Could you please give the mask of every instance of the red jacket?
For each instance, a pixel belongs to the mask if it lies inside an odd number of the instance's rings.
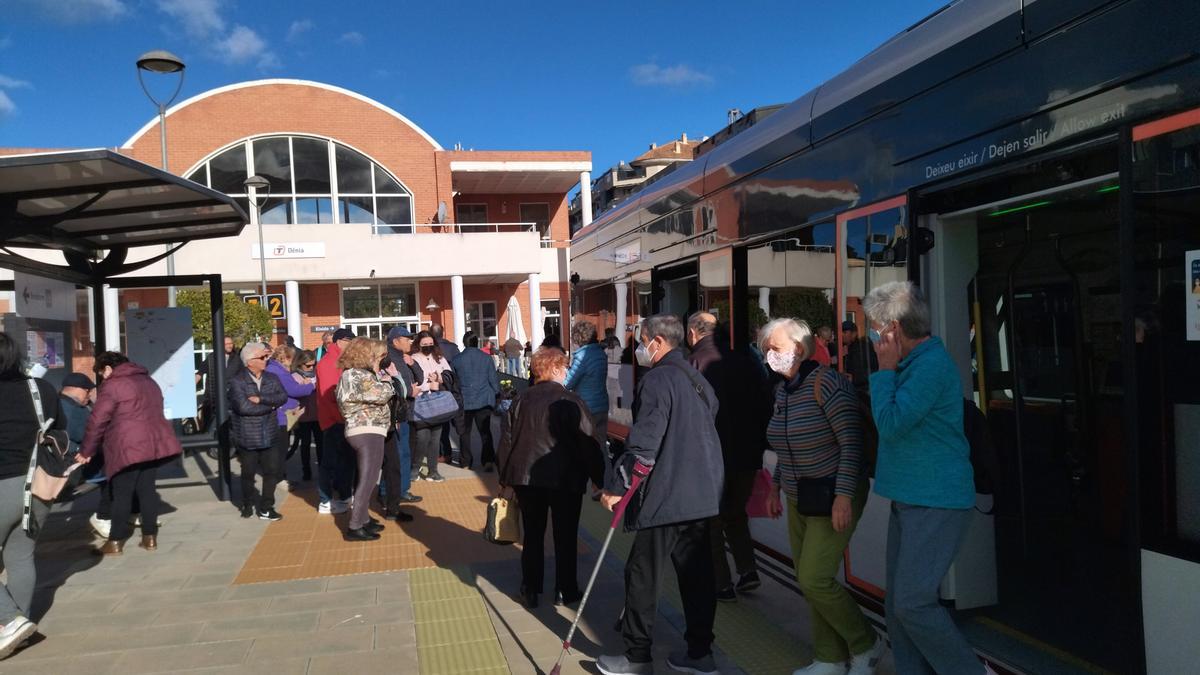
[[[102,449],[105,474],[110,478],[131,465],[176,456],[183,452],[169,421],[164,418],[164,403],[161,391],[143,366],[129,362],[118,365],[99,387],[95,405],[87,423],[84,439],[80,447],[80,454],[89,459]]]
[[[319,426],[323,431],[336,424],[341,424],[345,421],[340,411],[336,400],[335,391],[341,375],[342,370],[337,366],[341,351],[336,343],[331,343],[325,355],[316,364],[317,386],[317,409]]]

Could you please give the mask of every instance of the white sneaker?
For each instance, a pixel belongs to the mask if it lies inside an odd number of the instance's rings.
[[[822,662],[814,660],[810,665],[793,671],[793,675],[847,675],[847,669],[845,663],[832,663]]]
[[[318,513],[324,515],[330,515],[333,513],[331,503],[328,501],[323,501],[319,503],[318,509]]]
[[[24,616],[19,615],[0,628],[0,659],[6,658],[27,639],[36,632],[38,626]]]
[[[870,649],[863,653],[858,655],[852,655],[848,675],[874,675],[877,667],[883,655],[886,651],[887,645],[886,641],[877,635],[875,644]]]
[[[101,519],[94,514],[89,517],[89,523],[95,533],[102,538],[108,539],[111,531],[111,520]]]

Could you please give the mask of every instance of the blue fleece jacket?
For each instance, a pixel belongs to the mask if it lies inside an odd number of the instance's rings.
[[[564,384],[566,388],[575,392],[587,405],[591,414],[607,413],[609,406],[607,390],[607,358],[603,348],[599,343],[590,343],[575,350]]]
[[[920,344],[899,363],[895,371],[881,370],[869,376],[872,412],[880,435],[874,492],[894,501],[919,506],[956,509],[970,508],[976,503],[969,446],[963,431],[963,398],[959,372],[940,339],[933,336]]]
[[[268,363],[266,371],[277,375],[288,397],[287,402],[277,410],[277,421],[280,426],[286,426],[286,411],[301,406],[300,400],[312,394],[315,389],[315,384],[302,384],[296,381],[289,370],[272,358]]]

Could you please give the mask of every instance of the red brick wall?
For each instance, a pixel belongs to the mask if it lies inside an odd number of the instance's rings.
[[[300,305],[302,313],[301,326],[303,336],[294,336],[305,349],[315,350],[321,346],[322,333],[312,331],[312,326],[340,326],[341,315],[340,284],[334,283],[323,284],[300,284]]]

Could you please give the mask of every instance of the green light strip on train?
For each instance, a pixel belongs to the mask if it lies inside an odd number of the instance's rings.
[[[1023,205],[993,212],[988,214],[989,217],[995,217],[1031,209],[1048,205],[1053,202],[1049,200],[1046,200]]]

